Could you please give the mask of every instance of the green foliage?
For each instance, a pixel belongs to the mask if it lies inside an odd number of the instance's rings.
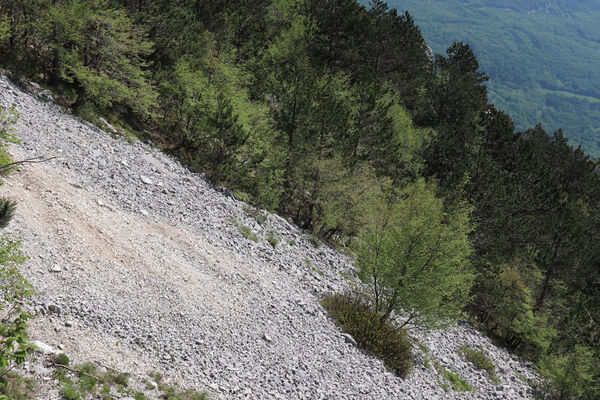
[[[499,383],[499,380],[495,372],[496,368],[493,362],[489,357],[483,350],[479,349],[475,349],[470,347],[466,345],[464,345],[459,348],[459,352],[461,352],[466,359],[474,365],[477,369],[484,370],[487,372],[489,378],[495,383]]]
[[[412,348],[406,331],[397,327],[390,321],[382,321],[377,312],[364,300],[354,295],[342,294],[332,294],[322,298],[321,303],[333,319],[339,324],[343,331],[351,335],[356,341],[360,347],[382,359],[388,369],[401,377],[406,377],[412,368]]]
[[[241,234],[250,240],[258,244],[259,238],[248,226],[242,225],[235,219],[233,219],[232,222],[239,230]]]
[[[68,383],[60,389],[60,393],[62,397],[66,400],[80,400],[84,397],[83,396],[76,388],[73,383]]]
[[[0,384],[6,392],[9,388],[11,382],[5,373],[16,366],[23,363],[33,347],[27,340],[26,321],[31,318],[16,305],[3,319],[0,323],[0,337],[2,344],[0,348]],[[4,306],[22,302],[33,294],[33,288],[18,269],[27,259],[21,250],[21,240],[15,240],[11,234],[2,234],[0,238],[0,294],[2,302],[0,309]],[[11,160],[6,154],[6,143],[11,142],[17,142],[11,127],[16,121],[18,115],[13,110],[6,112],[0,107],[0,149],[3,158],[0,162],[5,163]],[[6,228],[14,213],[15,203],[1,197],[0,202],[0,229]]]
[[[110,107],[115,103],[125,104],[141,115],[147,115],[154,104],[156,96],[148,80],[147,66],[143,58],[151,52],[151,44],[145,40],[143,31],[133,23],[124,10],[111,8],[106,1],[92,2],[77,0],[55,2],[44,12],[44,24],[40,25],[39,34],[41,39],[52,45],[53,57],[58,57],[58,73],[65,82],[73,84],[77,92],[77,98],[73,107],[79,110],[89,99],[101,107]]]
[[[383,193],[374,198],[366,215],[366,221],[355,246],[357,257],[356,265],[360,278],[372,288],[376,310],[384,320],[394,311],[405,320],[404,324],[417,323],[432,326],[445,323],[458,317],[467,300],[473,277],[469,267],[469,258],[472,252],[468,237],[472,229],[469,219],[471,208],[466,205],[457,206],[454,210],[446,211],[442,201],[435,196],[435,187],[420,180],[408,186],[392,201]]]
[[[5,166],[13,161],[9,154],[7,152],[7,145],[10,143],[19,143],[19,142],[14,133],[13,125],[18,121],[18,114],[14,108],[6,109],[0,105],[0,166]],[[10,172],[0,169],[0,173],[5,173]]]
[[[61,365],[68,366],[70,365],[70,360],[68,356],[64,353],[58,353],[54,358],[54,362]]]
[[[159,385],[159,388],[164,392],[161,398],[168,400],[210,400],[207,394],[203,392],[198,392],[192,389],[184,390],[179,390],[174,387],[166,385]]]
[[[436,369],[447,382],[449,382],[453,390],[457,392],[472,392],[476,390],[456,372],[451,371],[447,369],[438,362],[433,362]],[[445,384],[441,384],[445,391],[448,391],[444,385]]]
[[[600,373],[597,366],[597,359],[594,354],[594,350],[588,347],[576,345],[573,350],[565,354],[554,354],[543,358],[539,364],[539,370],[540,374],[545,380],[544,390],[554,398],[562,400],[564,399],[583,398],[589,399],[596,398],[600,395]]]
[[[124,387],[129,387],[129,373],[121,373],[113,370],[109,370],[102,376],[102,380],[104,383],[116,385],[120,385]]]
[[[279,243],[281,239],[276,235],[274,231],[269,231],[267,238],[267,240],[272,247],[275,248],[276,248]]]
[[[33,397],[35,387],[35,379],[31,378],[25,378],[14,372],[7,373],[0,384],[0,398],[5,398],[8,400],[27,400]]]

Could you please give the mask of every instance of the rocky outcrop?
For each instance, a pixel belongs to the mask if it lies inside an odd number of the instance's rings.
[[[418,350],[415,370],[408,379],[400,379],[385,369],[380,361],[362,352],[327,316],[318,301],[324,292],[348,290],[347,276],[352,276],[351,259],[324,244],[316,248],[300,230],[275,214],[256,219],[245,204],[209,184],[203,175],[194,172],[143,142],[131,144],[69,114],[59,106],[24,93],[5,78],[0,78],[0,104],[16,107],[21,116],[16,128],[22,144],[12,149],[17,158],[42,155],[57,157],[46,164],[27,165],[7,178],[3,190],[21,204],[11,227],[22,236],[30,258],[23,272],[41,293],[34,302],[39,316],[32,324],[33,337],[55,346],[61,345],[74,360],[98,360],[126,372],[157,370],[199,389],[206,389],[217,399],[453,399],[526,399],[534,397],[525,380],[535,378],[531,369],[467,325],[457,325],[446,331],[411,333],[428,351]],[[497,385],[461,357],[457,349],[466,343],[483,347],[499,368]],[[443,390],[439,373],[425,362],[426,356],[459,373],[476,391],[461,394]],[[256,243],[239,232],[243,225],[260,238]],[[266,239],[272,231],[281,240],[275,249]]]

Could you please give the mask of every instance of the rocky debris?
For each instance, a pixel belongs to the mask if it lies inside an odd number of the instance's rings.
[[[45,343],[44,343],[40,341],[32,341],[31,343],[36,347],[36,351],[40,352],[42,354],[47,354],[45,355],[52,354],[56,354],[59,352],[53,348]]]
[[[211,186],[203,176],[146,144],[138,142],[132,145],[69,114],[51,102],[45,103],[15,88],[6,78],[0,76],[0,105],[14,105],[21,115],[16,130],[23,143],[13,149],[18,158],[41,155],[58,156],[52,162],[27,166],[7,178],[7,194],[20,202],[12,227],[21,235],[30,258],[24,269],[27,277],[42,294],[35,299],[38,308],[51,311],[35,324],[34,334],[52,335],[70,351],[83,358],[101,357],[134,369],[141,360],[171,376],[181,377],[199,390],[208,388],[215,399],[455,399],[533,399],[529,386],[515,376],[534,379],[533,370],[466,325],[458,325],[447,331],[411,332],[412,336],[430,349],[428,357],[444,360],[477,390],[467,393],[444,392],[436,371],[418,364],[424,354],[417,354],[417,369],[405,380],[388,372],[381,361],[364,353],[330,320],[318,302],[322,293],[349,289],[344,276],[354,276],[350,259],[324,244],[316,248],[300,230],[279,216],[269,214],[261,224],[244,210],[244,205],[229,192]],[[457,349],[465,343],[482,345],[499,368],[499,386],[489,380],[460,357]],[[256,243],[243,236],[238,226],[247,227],[261,239]],[[275,249],[266,240],[271,230],[282,240]],[[61,265],[61,273],[47,273],[50,265]],[[63,330],[66,321],[71,321],[73,326]]]

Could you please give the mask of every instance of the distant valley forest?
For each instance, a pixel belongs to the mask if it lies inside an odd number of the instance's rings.
[[[403,13],[406,9],[412,15],[428,43],[436,53],[444,54],[446,48],[454,41],[462,41],[469,44],[480,62],[482,68],[490,77],[488,84],[490,103],[511,115],[516,124],[517,129],[524,130],[541,122],[546,130],[552,131],[562,128],[572,145],[581,145],[587,153],[595,157],[600,156],[600,26],[600,2],[588,0],[391,0],[387,4]]]

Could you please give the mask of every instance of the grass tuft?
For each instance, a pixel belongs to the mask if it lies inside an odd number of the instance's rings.
[[[279,243],[281,239],[275,235],[274,231],[269,231],[268,238],[267,236],[267,241],[270,243],[273,248],[276,248]]]
[[[362,299],[355,295],[347,294],[331,294],[323,298],[321,303],[331,316],[341,327],[343,331],[351,335],[356,341],[359,347],[381,359],[389,370],[402,377],[406,377],[413,367],[412,360],[413,356],[411,343],[405,330],[397,328],[391,321],[381,322],[380,316]]]
[[[235,218],[231,220],[233,221],[232,222],[244,236],[250,240],[258,244],[259,238],[256,234],[254,234],[250,228],[244,225],[241,225]]]

